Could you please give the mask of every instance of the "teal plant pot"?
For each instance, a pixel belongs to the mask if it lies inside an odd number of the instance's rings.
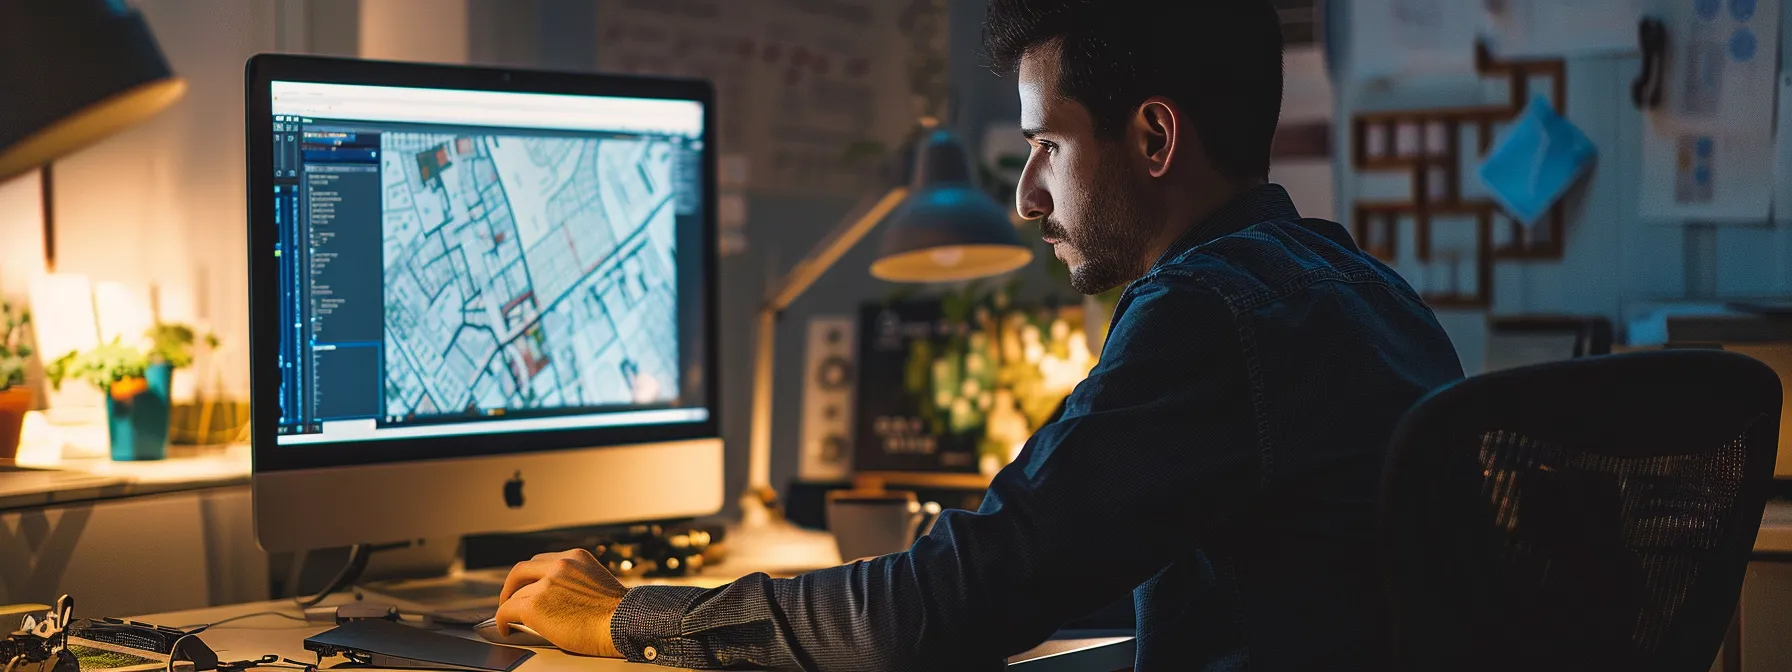
[[[169,439],[171,366],[164,363],[150,365],[145,372],[147,389],[127,401],[119,401],[106,394],[106,399],[111,457],[114,461],[160,460],[165,458]]]

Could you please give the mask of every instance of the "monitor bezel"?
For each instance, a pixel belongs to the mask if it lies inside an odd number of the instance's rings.
[[[251,412],[252,470],[256,473],[566,450],[720,437],[718,363],[715,109],[713,85],[704,80],[375,61],[326,57],[262,54],[247,61],[245,93],[250,322],[250,382],[252,402],[278,398],[281,373],[278,369],[279,306],[266,298],[279,291],[273,257],[277,237],[274,223],[272,82],[279,81],[689,100],[703,105],[703,143],[701,152],[703,301],[703,403],[708,412],[705,420],[663,424],[375,440],[282,446],[277,442],[278,414]]]

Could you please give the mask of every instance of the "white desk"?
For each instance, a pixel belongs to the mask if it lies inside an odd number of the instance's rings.
[[[316,655],[304,650],[303,639],[335,627],[331,625],[310,625],[275,617],[265,617],[223,625],[199,636],[219,654],[221,660],[241,660],[272,654],[301,661],[314,661]],[[1113,635],[1053,640],[1013,659],[1010,668],[1028,672],[1051,672],[1075,670],[1109,672],[1130,667],[1133,660],[1132,637]],[[595,672],[678,669],[631,663],[620,660],[577,656],[546,648],[534,649],[535,654],[517,672]],[[190,626],[263,611],[276,611],[297,616],[302,614],[290,601],[274,601],[164,614],[136,619],[169,626]],[[445,630],[444,633],[474,637],[465,631]]]
[[[74,503],[246,485],[250,484],[251,460],[248,444],[223,446],[169,446],[169,459],[137,462],[115,462],[103,457],[66,458],[55,452],[33,447],[21,450],[17,465],[64,472],[61,479],[41,483],[0,473],[0,510],[36,508]]]
[[[1761,528],[1757,536],[1754,549],[1757,554],[1792,554],[1792,501],[1775,500],[1769,502],[1764,512]]]
[[[738,576],[761,571],[773,576],[787,576],[840,563],[830,534],[794,528],[749,540],[732,534],[728,561],[696,577],[652,581],[656,583],[711,587],[722,585]],[[1080,633],[1049,641],[1010,660],[1010,668],[1025,672],[1110,672],[1131,667],[1134,657],[1133,638],[1124,633]],[[242,660],[273,654],[303,661],[315,660],[315,656],[304,649],[303,639],[335,626],[326,624],[312,625],[270,616],[231,623],[203,633],[200,638],[219,653],[221,660]],[[194,626],[249,614],[271,611],[296,616],[304,615],[291,601],[279,600],[133,617],[137,620],[173,627]],[[521,667],[518,672],[604,672],[610,670],[669,669],[657,666],[631,664],[624,661],[569,655],[554,649],[536,649],[537,654]],[[380,596],[376,587],[368,591],[367,600],[399,605],[401,609],[419,610],[423,607]],[[466,575],[473,580],[502,582],[504,571],[483,570]],[[325,604],[341,604],[351,601],[345,593]],[[472,638],[471,632],[445,629],[446,633]],[[413,588],[431,583],[426,580],[402,584]],[[645,582],[636,580],[623,583],[636,586]]]

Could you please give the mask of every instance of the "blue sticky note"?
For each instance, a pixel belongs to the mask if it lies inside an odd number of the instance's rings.
[[[1556,112],[1544,96],[1534,96],[1523,112],[1480,165],[1478,172],[1484,185],[1492,196],[1514,219],[1527,226],[1535,224],[1590,166],[1596,154],[1596,148],[1581,130]]]

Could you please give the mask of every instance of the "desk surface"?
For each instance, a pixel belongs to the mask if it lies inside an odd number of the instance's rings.
[[[251,462],[249,446],[243,444],[216,447],[169,446],[169,459],[140,462],[116,462],[103,458],[66,458],[21,452],[18,466],[58,470],[66,473],[56,478],[8,479],[8,474],[0,473],[0,510],[38,507],[91,500],[138,496],[225,486],[248,485],[251,479]]]
[[[751,572],[764,572],[773,576],[788,576],[841,562],[830,534],[791,527],[774,527],[752,533],[730,530],[731,547],[729,561],[692,578],[653,580],[653,583],[714,587]],[[1128,668],[1134,659],[1133,638],[1123,632],[1068,633],[1010,659],[1012,668],[1026,672],[1056,672],[1060,670],[1110,670]],[[272,615],[230,623],[207,631],[200,637],[226,660],[241,660],[271,654],[308,661],[316,658],[304,649],[303,639],[335,626],[326,624],[305,624]],[[267,611],[302,618],[302,612],[288,599],[135,617],[139,620],[172,627],[189,627]],[[631,664],[624,661],[568,655],[555,649],[536,649],[537,653],[518,672],[603,672],[609,670],[668,669],[663,667]],[[368,600],[397,604],[403,609],[419,610],[423,607],[379,595],[377,586],[369,589]],[[504,571],[482,570],[466,574],[465,579],[502,582]],[[469,630],[443,630],[447,634],[476,638]],[[343,604],[351,600],[344,594],[325,604]],[[635,585],[647,582],[633,578],[624,584]],[[462,604],[440,605],[450,608],[471,606]]]
[[[331,629],[333,625],[304,624],[282,618],[269,616],[227,624],[203,633],[200,638],[218,653],[221,660],[241,660],[271,654],[302,661],[313,661],[317,657],[304,649],[303,639]],[[260,612],[277,612],[297,617],[303,614],[292,602],[283,600],[156,615],[138,619],[170,627],[192,626]],[[640,669],[644,667],[617,660],[574,656],[552,649],[534,649],[536,653],[518,672],[598,672]],[[468,631],[443,631],[471,638],[476,637]]]
[[[304,650],[304,638],[332,629],[333,625],[302,624],[285,618],[265,616],[223,625],[205,632],[200,637],[219,654],[221,660],[243,660],[271,654],[302,661],[314,661],[316,655]],[[1025,671],[1119,669],[1132,665],[1133,655],[1131,637],[1100,632],[1049,641],[1012,659],[1011,668]],[[534,655],[517,672],[600,672],[670,668],[630,663],[620,660],[570,655],[553,648],[537,648]],[[282,600],[155,615],[136,619],[171,627],[192,626],[262,612],[275,612],[297,617],[303,614],[292,602]],[[443,630],[444,634],[476,639],[472,632],[461,630]]]
[[[1761,529],[1755,542],[1755,551],[1759,553],[1792,553],[1792,501],[1776,500],[1769,502],[1764,512]]]

